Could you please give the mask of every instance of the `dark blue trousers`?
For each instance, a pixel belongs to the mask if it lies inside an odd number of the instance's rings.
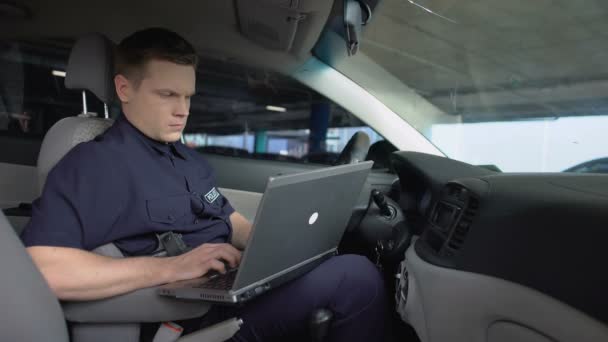
[[[356,255],[342,255],[331,258],[303,276],[253,300],[240,307],[214,306],[202,320],[181,322],[186,332],[196,330],[213,323],[232,317],[240,317],[245,322],[232,340],[236,342],[271,341],[308,341],[310,315],[315,309],[326,308],[332,311],[334,315],[327,341],[335,342],[340,341],[383,341],[388,324],[387,299],[381,275],[375,266],[365,257]]]

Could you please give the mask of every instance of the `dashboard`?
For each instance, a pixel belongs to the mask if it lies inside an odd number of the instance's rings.
[[[391,197],[407,215],[418,215],[421,219],[410,229],[419,237],[411,248],[417,257],[432,266],[497,278],[533,289],[581,311],[604,324],[608,324],[608,298],[605,294],[608,280],[604,271],[608,253],[608,175],[585,175],[552,173],[518,174],[500,173],[446,158],[412,152],[396,152],[391,155],[391,162],[400,180],[395,185],[399,191],[393,191]]]

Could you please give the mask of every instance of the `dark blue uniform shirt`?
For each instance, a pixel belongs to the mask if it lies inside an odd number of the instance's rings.
[[[157,244],[156,233],[171,231],[182,234],[184,242],[191,248],[209,242],[218,243],[231,241],[232,227],[228,216],[235,211],[225,198],[218,192],[213,171],[209,164],[201,155],[178,142],[171,144],[160,143],[145,136],[122,115],[107,131],[90,142],[82,143],[73,148],[49,173],[42,195],[33,204],[32,218],[21,235],[25,246],[50,246],[69,247],[90,250],[113,241],[126,255],[148,255],[155,251]]]

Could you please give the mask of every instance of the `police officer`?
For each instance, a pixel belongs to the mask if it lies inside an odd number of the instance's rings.
[[[179,140],[188,118],[191,98],[195,93],[195,75],[197,56],[193,47],[176,33],[163,29],[153,28],[136,32],[123,40],[117,47],[114,84],[123,112],[106,132],[92,141],[76,145],[49,173],[43,193],[33,204],[32,219],[21,235],[24,244],[55,294],[62,300],[91,300],[109,297],[143,288],[202,276],[211,270],[225,272],[225,262],[234,268],[238,265],[252,226],[217,190],[213,169],[201,155],[181,144]],[[365,257],[343,254],[328,260],[309,273],[238,308],[228,309],[215,306],[205,318],[232,315],[242,317],[244,324],[233,340],[238,341],[288,340],[306,333],[311,312],[319,308],[329,308],[334,314],[329,335],[329,341],[361,341],[378,340],[384,329],[386,299],[380,274]],[[190,250],[182,254],[160,258],[151,256],[159,250],[159,235],[167,232],[178,234]],[[106,257],[89,251],[113,241],[128,258],[119,259]],[[188,321],[190,331],[201,327],[199,322]]]

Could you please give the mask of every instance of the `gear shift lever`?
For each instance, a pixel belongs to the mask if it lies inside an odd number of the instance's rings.
[[[391,217],[392,213],[383,194],[378,190],[374,189],[371,194],[373,200],[380,210],[381,214],[387,217]]]
[[[329,331],[329,327],[333,318],[333,314],[330,310],[326,309],[318,309],[312,312],[310,323],[311,342],[320,342],[324,341]]]

